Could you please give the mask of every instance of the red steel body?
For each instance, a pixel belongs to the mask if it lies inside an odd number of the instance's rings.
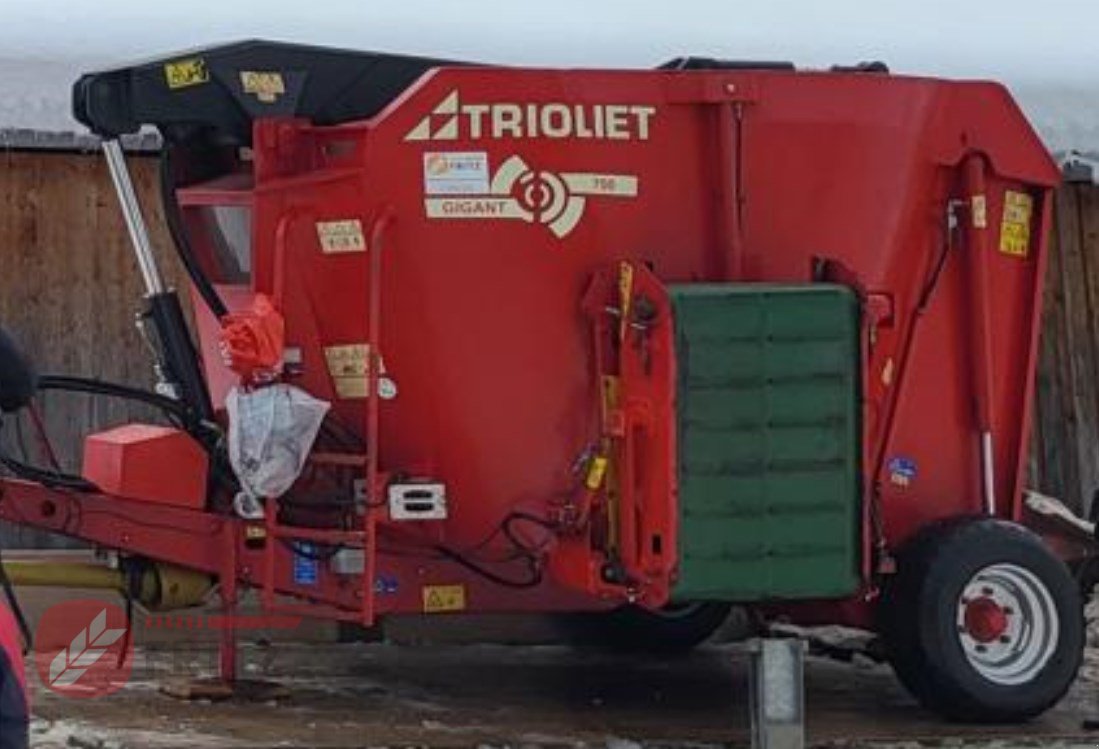
[[[654,607],[665,603],[674,573],[674,546],[663,559],[633,559],[649,583],[630,590],[601,581],[590,531],[573,524],[555,535],[524,524],[522,534],[545,549],[550,573],[538,587],[519,591],[496,585],[432,551],[439,545],[492,557],[508,548],[494,532],[515,511],[544,518],[589,507],[577,465],[636,428],[647,435],[643,454],[629,453],[626,510],[613,525],[628,541],[638,522],[675,534],[674,357],[660,294],[662,283],[839,281],[856,289],[863,304],[864,594],[849,602],[795,609],[798,617],[866,625],[877,573],[889,571],[889,552],[923,526],[940,518],[985,513],[1019,519],[1051,194],[1059,172],[1007,92],[1000,85],[850,73],[755,71],[630,72],[444,68],[428,73],[372,120],[325,128],[294,120],[258,120],[251,159],[237,176],[181,191],[181,203],[196,217],[210,204],[250,209],[251,254],[247,276],[220,272],[212,243],[204,260],[233,311],[246,312],[259,292],[268,296],[286,321],[287,381],[333,403],[333,418],[364,447],[350,452],[319,445],[311,470],[364,477],[372,502],[360,528],[282,528],[270,512],[263,531],[219,512],[149,506],[108,496],[79,499],[9,482],[0,516],[65,529],[68,502],[86,503],[79,535],[113,546],[226,575],[275,593],[296,593],[317,613],[369,621],[378,613],[426,610],[429,587],[465,585],[462,607],[481,610],[586,609],[635,600]],[[599,341],[630,334],[603,319],[626,275],[656,301],[652,358],[621,364],[622,402],[605,393]],[[308,585],[292,582],[292,554],[273,538],[366,545],[366,574],[359,580],[326,574]],[[445,521],[392,522],[383,507],[385,482],[397,475],[444,481],[450,514]],[[204,364],[217,406],[239,378],[222,363],[219,322],[197,309]],[[486,563],[503,576],[521,572],[511,562]],[[982,432],[990,435],[991,461],[981,458]],[[245,538],[268,537],[262,550]],[[383,385],[389,397],[366,397]]]

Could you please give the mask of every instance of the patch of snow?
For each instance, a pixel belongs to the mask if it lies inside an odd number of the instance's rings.
[[[31,746],[40,749],[195,749],[201,747],[218,746],[230,749],[249,745],[221,736],[215,736],[181,727],[171,731],[112,729],[97,728],[80,721],[70,720],[48,720],[33,718],[30,728]]]
[[[606,749],[643,749],[643,745],[639,742],[630,739],[612,736],[611,736],[606,739]]]

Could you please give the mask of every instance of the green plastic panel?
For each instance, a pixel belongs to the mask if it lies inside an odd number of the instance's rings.
[[[673,596],[678,600],[712,599],[743,602],[842,597],[855,592],[859,581],[860,508],[858,378],[858,306],[854,294],[844,287],[825,285],[695,284],[669,288],[674,311],[677,361],[678,474],[680,511],[679,573]]]

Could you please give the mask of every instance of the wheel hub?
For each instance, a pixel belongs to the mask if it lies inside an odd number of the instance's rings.
[[[991,597],[983,596],[965,604],[965,624],[966,632],[975,640],[980,643],[989,643],[999,640],[1007,632],[1009,624],[1008,613]]]
[[[960,645],[971,666],[988,681],[1004,686],[1013,686],[1030,682],[1045,667],[1056,651],[1060,636],[1060,620],[1051,593],[1040,579],[1027,569],[1014,564],[1002,563],[987,567],[974,574],[962,591],[958,601],[956,623]]]

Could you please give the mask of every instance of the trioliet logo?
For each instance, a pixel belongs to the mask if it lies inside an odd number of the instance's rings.
[[[631,174],[585,172],[558,172],[531,169],[519,155],[511,155],[495,172],[491,172],[486,152],[429,152],[424,154],[424,204],[427,218],[435,220],[514,220],[545,225],[557,238],[563,238],[572,232],[583,216],[589,198],[632,199],[638,195],[638,176]]]
[[[566,139],[648,140],[656,107],[649,105],[625,104],[588,104],[555,102],[541,103],[462,103],[458,90],[452,90],[406,134],[405,141],[452,141],[456,140],[545,138],[552,139]]]

